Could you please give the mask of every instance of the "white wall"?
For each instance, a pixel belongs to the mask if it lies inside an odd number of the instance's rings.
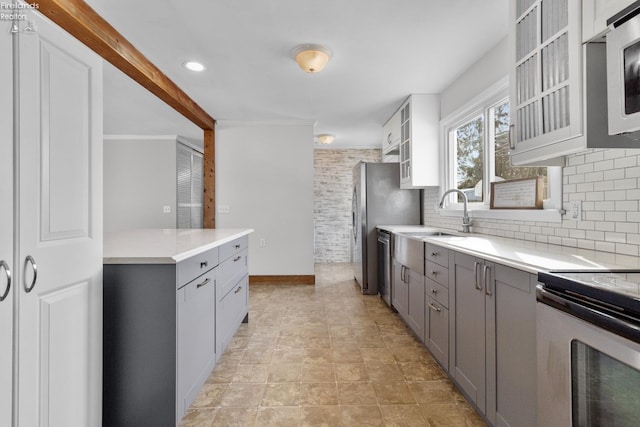
[[[313,125],[220,124],[216,128],[216,204],[218,209],[229,206],[229,214],[216,213],[216,228],[252,228],[256,231],[250,235],[250,249],[249,254],[251,275],[314,275],[314,256],[313,252],[314,226],[313,187]],[[259,247],[259,239],[265,239],[266,247]]]
[[[113,139],[105,138],[104,145],[104,232],[138,228],[176,228],[176,139]],[[162,213],[165,205],[171,206],[171,213]]]
[[[471,99],[504,77],[508,75],[509,71],[508,50],[507,38],[506,37],[491,49],[478,61],[462,74],[448,87],[441,94],[441,119],[455,111],[464,105]]]

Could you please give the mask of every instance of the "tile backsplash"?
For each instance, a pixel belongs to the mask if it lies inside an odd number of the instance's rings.
[[[578,221],[564,216],[561,223],[556,223],[506,220],[474,219],[473,232],[490,235],[554,244],[626,255],[636,256],[640,255],[640,149],[601,149],[586,151],[566,157],[566,165],[563,169],[563,206],[568,212],[570,201],[581,201],[582,214]],[[439,188],[429,188],[424,190],[424,224],[455,230],[460,228],[461,219],[440,216],[437,211],[439,196]]]

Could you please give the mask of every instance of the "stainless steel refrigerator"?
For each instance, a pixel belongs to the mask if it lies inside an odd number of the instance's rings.
[[[406,190],[400,189],[400,175],[398,163],[374,163],[360,162],[354,167],[353,176],[352,226],[353,251],[352,258],[354,265],[354,278],[360,286],[364,294],[378,294],[377,251],[377,225],[419,225],[421,218],[421,203],[419,190]]]

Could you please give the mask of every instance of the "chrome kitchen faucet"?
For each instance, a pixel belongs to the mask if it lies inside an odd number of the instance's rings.
[[[464,207],[463,214],[463,228],[462,232],[466,233],[470,233],[470,226],[472,225],[472,221],[468,215],[468,200],[466,194],[462,191],[458,189],[450,189],[445,191],[439,204],[439,208],[443,208],[446,196],[451,193],[455,192],[461,195],[463,199],[463,209]]]

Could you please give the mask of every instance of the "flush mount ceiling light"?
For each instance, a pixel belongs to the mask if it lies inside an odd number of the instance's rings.
[[[316,135],[316,139],[317,139],[319,143],[324,144],[330,144],[334,141],[335,137],[333,134],[320,134]]]
[[[297,62],[301,69],[308,73],[316,73],[322,70],[331,58],[331,52],[325,47],[315,44],[305,44],[298,46],[292,51],[292,55],[295,61]]]
[[[182,64],[184,68],[185,68],[191,71],[197,72],[201,72],[207,69],[206,68],[202,63],[201,63],[194,61],[187,61]]]

